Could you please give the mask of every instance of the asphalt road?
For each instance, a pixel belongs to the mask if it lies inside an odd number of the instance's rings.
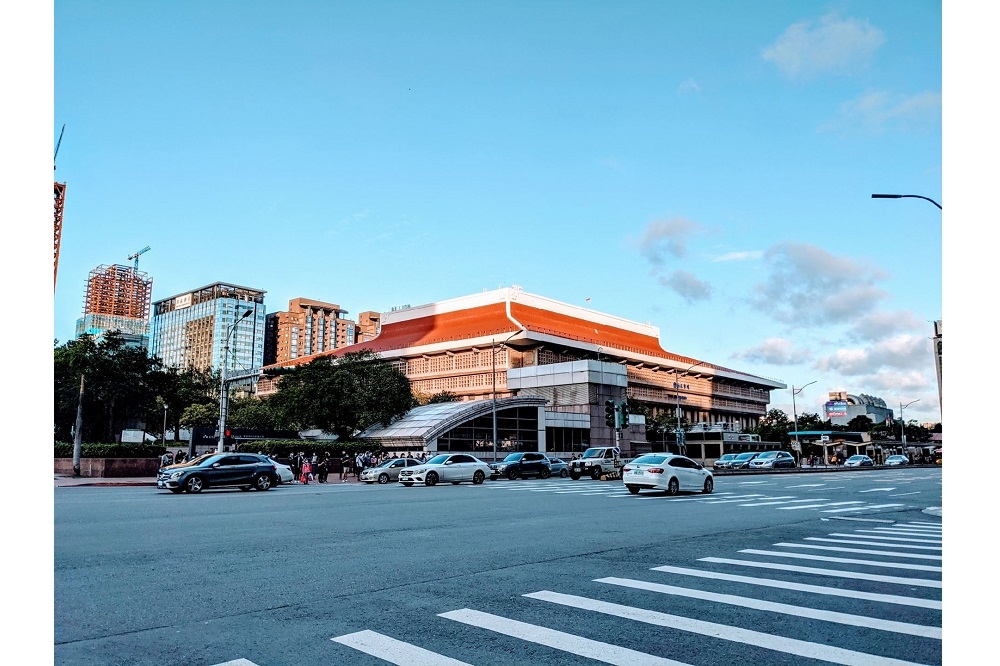
[[[941,664],[941,517],[924,509],[942,506],[940,468],[717,476],[715,494],[628,494],[618,481],[526,480],[414,487],[343,484],[283,486],[267,492],[214,491],[192,496],[139,488],[55,488],[55,664],[101,665],[162,664],[256,666],[343,664],[817,664]]]

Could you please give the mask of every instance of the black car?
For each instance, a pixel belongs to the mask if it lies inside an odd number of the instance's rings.
[[[275,464],[262,455],[247,453],[210,453],[198,457],[190,461],[164,467],[159,469],[157,477],[157,488],[169,490],[174,493],[186,491],[190,493],[198,493],[207,488],[238,487],[242,490],[256,489],[262,491],[268,490],[279,482],[278,472]]]
[[[525,452],[523,453],[510,453],[503,461],[489,465],[494,474],[490,478],[505,476],[512,481],[520,477],[535,476],[542,479],[548,478],[551,474],[551,464],[544,453]]]
[[[751,460],[755,459],[758,456],[760,452],[745,452],[737,455],[730,463],[728,469],[748,469]]]

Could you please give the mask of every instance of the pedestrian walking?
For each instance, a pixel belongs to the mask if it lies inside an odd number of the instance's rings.
[[[349,471],[351,464],[351,459],[346,451],[342,451],[340,462],[341,464],[340,479],[342,482],[346,482]]]
[[[312,480],[312,465],[308,459],[304,459],[302,465],[302,470],[300,479],[303,484],[308,485],[309,481]]]
[[[329,459],[328,455],[324,455],[317,464],[317,479],[318,483],[326,483],[327,481]]]

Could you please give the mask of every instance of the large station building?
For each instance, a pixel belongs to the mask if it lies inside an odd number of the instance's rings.
[[[553,300],[511,287],[381,314],[380,332],[374,339],[273,365],[269,368],[290,367],[367,348],[398,367],[409,379],[415,393],[430,396],[447,391],[458,396],[461,404],[419,406],[396,424],[363,433],[389,448],[470,452],[481,457],[494,450],[493,427],[496,422],[496,447],[502,452],[536,449],[566,456],[592,446],[618,444],[624,456],[646,446],[644,419],[636,417],[620,438],[605,423],[605,401],[633,399],[650,407],[654,413],[679,411],[689,423],[734,434],[754,424],[767,412],[771,390],[787,388],[783,382],[753,375],[662,349],[657,328]],[[264,376],[258,382],[258,395],[272,394],[281,378]]]

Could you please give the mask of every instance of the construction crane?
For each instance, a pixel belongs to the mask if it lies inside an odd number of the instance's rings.
[[[138,266],[139,256],[152,249],[148,246],[128,256],[128,260],[134,260],[134,272],[138,272]]]
[[[63,219],[63,212],[65,196],[66,183],[54,182],[54,292],[56,283]],[[65,124],[63,124],[54,154],[54,172],[56,168],[55,161],[57,157],[65,128]]]

